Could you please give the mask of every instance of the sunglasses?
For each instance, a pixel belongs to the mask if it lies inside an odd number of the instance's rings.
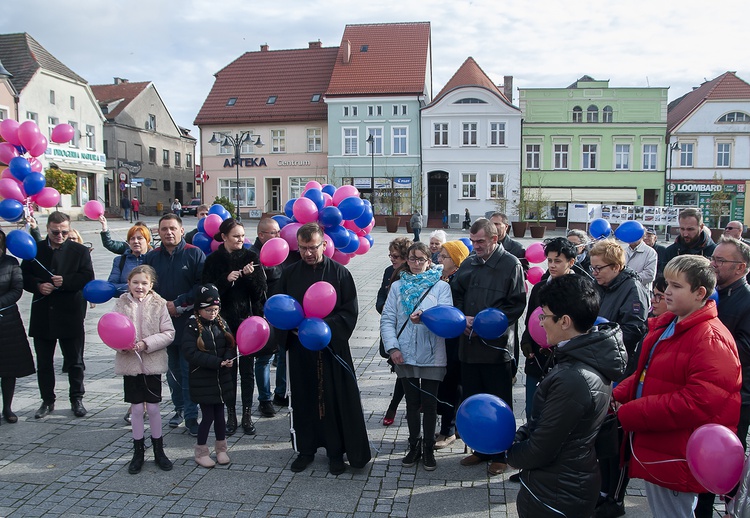
[[[70,233],[70,231],[51,230],[50,233],[56,236],[58,236],[62,234],[64,236],[68,236]]]

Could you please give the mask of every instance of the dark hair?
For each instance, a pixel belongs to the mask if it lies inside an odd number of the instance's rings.
[[[508,225],[509,221],[508,217],[505,213],[499,212],[493,212],[488,219],[492,220],[490,219],[497,217],[501,219],[503,223],[503,224]]]
[[[555,252],[569,260],[576,259],[578,254],[577,253],[576,248],[567,238],[561,237],[556,237],[547,241],[544,247],[545,256],[551,252]]]
[[[469,230],[470,234],[477,234],[480,230],[484,230],[487,237],[490,238],[498,235],[497,228],[494,223],[489,220],[485,218],[479,218],[472,224]]]
[[[238,226],[245,228],[241,223],[232,218],[228,218],[222,222],[217,233],[214,237],[214,240],[219,241],[223,241],[222,234],[227,234],[234,228]]]
[[[667,282],[664,276],[660,275],[658,276],[657,276],[653,283],[653,289],[656,289],[663,293],[666,291],[667,287]]]
[[[0,257],[6,254],[6,235],[2,229],[0,229]]]
[[[600,297],[592,282],[580,275],[564,275],[553,279],[541,287],[539,295],[540,305],[547,306],[557,318],[568,315],[572,322],[575,329],[582,333],[587,332],[594,324],[600,310]]]
[[[324,232],[320,225],[316,223],[308,223],[303,225],[298,229],[296,237],[300,240],[304,242],[308,242],[312,240],[314,235],[318,234],[323,241],[324,239]]]
[[[58,211],[53,211],[55,212],[50,213],[47,220],[47,225],[51,224],[60,224],[66,222],[70,222],[70,216],[62,212]]]
[[[703,223],[703,216],[701,210],[693,207],[684,209],[680,212],[678,216],[678,220],[682,220],[690,217],[695,218],[699,226]]]
[[[426,244],[422,242],[413,242],[409,247],[407,251],[407,256],[403,258],[406,259],[412,251],[421,251],[429,260],[431,257],[431,252]]]
[[[161,225],[162,221],[167,220],[174,220],[178,222],[181,227],[183,226],[183,223],[181,218],[177,215],[173,213],[169,213],[164,215],[159,219],[159,228]]]

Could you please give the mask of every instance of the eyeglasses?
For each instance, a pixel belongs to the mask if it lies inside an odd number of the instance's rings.
[[[427,262],[429,260],[426,258],[421,258],[419,257],[411,256],[406,259],[410,262],[419,264],[423,264]]]
[[[654,291],[652,291],[651,294],[651,298],[657,303],[664,299],[665,295]]]
[[[70,233],[70,231],[51,230],[50,229],[50,233],[56,236],[58,236],[62,234],[64,236],[68,236]]]
[[[552,318],[553,322],[557,322],[559,319],[558,315],[542,313],[538,315],[539,321],[542,322],[547,318]]]
[[[604,265],[600,266],[596,266],[590,265],[589,268],[590,272],[593,273],[599,274],[603,269],[609,267],[614,266],[614,263]]]
[[[322,242],[314,246],[299,246],[299,252],[302,253],[313,253],[317,251],[323,244],[325,242]]]
[[[723,258],[711,257],[710,260],[713,263],[719,265],[717,266],[722,266],[726,263],[735,264],[741,264],[745,262],[743,261],[737,261],[727,260]]]
[[[388,257],[395,260],[400,260],[401,258],[402,257],[398,254],[389,254]]]

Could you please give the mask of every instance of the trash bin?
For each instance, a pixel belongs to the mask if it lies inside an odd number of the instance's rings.
[[[157,201],[156,208],[157,216],[161,216],[164,208],[163,203],[159,201],[158,203]]]

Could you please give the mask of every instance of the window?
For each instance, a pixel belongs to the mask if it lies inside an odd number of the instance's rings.
[[[611,106],[606,106],[603,108],[602,115],[602,122],[607,123],[612,123],[613,121],[613,110]]]
[[[150,180],[150,190],[158,190],[158,184],[156,179],[152,178]]]
[[[271,105],[275,104],[277,100],[277,96],[273,95],[272,95],[268,97],[266,105]]]
[[[716,167],[730,167],[731,143],[717,143],[717,152]]]
[[[232,97],[227,100],[226,106],[233,106],[236,104],[237,100],[237,98],[236,97]]]
[[[352,105],[351,110],[352,117],[357,117],[358,115],[358,108],[357,106],[353,106]]]
[[[554,169],[561,170],[566,170],[570,167],[568,165],[569,151],[569,144],[554,144]]]
[[[453,104],[487,104],[486,101],[476,98],[463,98],[459,100],[454,102]]]
[[[285,130],[271,130],[271,136],[272,146],[271,153],[286,153],[286,145]]]
[[[311,98],[311,102],[315,103],[320,102],[321,98],[321,94],[317,93],[315,94],[313,94]]]
[[[392,108],[392,115],[397,116],[398,114],[398,109],[399,109],[398,105],[393,105]]]
[[[476,173],[462,173],[461,178],[461,198],[476,198]]]
[[[590,105],[587,109],[587,122],[590,123],[594,123],[598,122],[598,107],[594,105]]]
[[[489,176],[489,199],[504,199],[504,174],[490,173]]]
[[[117,153],[116,157],[121,158],[125,160],[128,160],[127,149],[127,143],[123,140],[117,140],[116,144],[117,146]]]
[[[156,116],[152,114],[149,114],[148,119],[145,126],[145,129],[152,131],[156,131]]]
[[[95,127],[91,125],[86,125],[86,148],[90,150],[95,150],[96,146]]]
[[[247,130],[248,132],[248,136],[246,140],[241,144],[240,150],[240,154],[253,154],[254,144],[257,140],[257,135],[254,139],[250,137],[253,135],[251,130]],[[233,155],[234,151],[234,146],[231,145],[227,147],[229,149],[228,153]]]
[[[51,135],[54,128],[56,126],[59,124],[59,119],[56,117],[50,117],[52,116],[48,117],[48,138],[51,138]]]
[[[26,115],[26,119],[29,120],[31,120],[38,123],[38,114],[34,112],[27,111]]]
[[[55,105],[55,92],[54,90],[50,90],[49,94],[49,98],[50,104]]]
[[[596,162],[597,152],[597,144],[583,144],[582,149],[583,156],[582,159],[582,169],[587,170],[594,170],[597,166]]]
[[[70,109],[75,109],[75,98],[74,96],[70,96]]]
[[[176,168],[182,167],[181,162],[181,153],[179,152],[175,152],[174,155],[174,164]]]
[[[169,167],[170,163],[170,154],[169,150],[163,149],[163,160],[162,162],[164,167]]]
[[[693,167],[693,163],[694,143],[680,143],[680,167]]]
[[[407,127],[394,127],[392,130],[393,137],[393,141],[392,154],[407,154]]]
[[[433,127],[434,127],[434,146],[448,146],[448,123],[435,123]]]
[[[0,121],[5,119],[8,118],[8,113],[6,109],[0,108]]]
[[[186,156],[186,168],[191,169],[193,168],[193,162],[192,153],[187,153]]]
[[[526,144],[526,169],[529,170],[536,169],[540,169],[540,164],[541,144]]]
[[[155,164],[156,162],[156,148],[152,147],[149,147],[149,163]]]
[[[615,170],[630,170],[630,144],[615,144]],[[644,151],[645,153],[645,146]]]
[[[322,152],[322,128],[307,128],[307,152]]]
[[[343,116],[348,118],[350,110],[349,106],[343,106]]]
[[[358,155],[358,128],[343,128],[344,136],[344,155]]]
[[[73,129],[73,137],[69,144],[70,147],[79,147],[80,139],[80,132],[78,128],[78,123],[73,121],[68,121],[68,125],[69,123]]]
[[[163,180],[163,189],[166,193],[167,192],[171,191],[171,185],[170,180]]]
[[[193,191],[193,184],[192,182],[188,182],[187,184],[186,182],[186,192],[188,193],[192,193]]]
[[[462,146],[477,146],[477,123],[471,122],[473,123],[462,123]]]
[[[406,116],[407,114],[407,105],[403,104],[405,105],[401,105],[401,114],[402,116]]]
[[[109,153],[109,145],[107,140],[104,140],[103,143],[103,152],[106,158],[111,158],[110,154]]]
[[[730,112],[719,118],[718,123],[733,123],[740,122],[745,123],[750,122],[750,117],[747,113],[741,112]]]
[[[504,122],[490,122],[490,146],[501,146],[505,145],[505,126],[506,126]]]
[[[373,138],[372,147],[367,151],[377,155],[383,155],[383,128],[367,128],[368,137],[371,134]]]
[[[575,106],[573,109],[572,118],[572,122],[576,123],[580,123],[583,121],[582,112],[582,108],[579,106]]]
[[[311,181],[317,179],[314,177],[289,177],[290,195],[290,199],[298,198],[302,196],[302,193],[306,184]]]
[[[233,179],[220,179],[219,190],[219,196],[229,198],[236,206],[238,199],[238,189],[239,191],[239,205],[246,207],[254,207],[256,204],[255,193],[255,178],[240,179],[239,184]]]
[[[143,146],[140,144],[134,144],[134,160],[141,162],[143,161]]]
[[[649,170],[653,171],[657,170],[657,154],[658,146],[655,144],[643,144],[643,170]]]

